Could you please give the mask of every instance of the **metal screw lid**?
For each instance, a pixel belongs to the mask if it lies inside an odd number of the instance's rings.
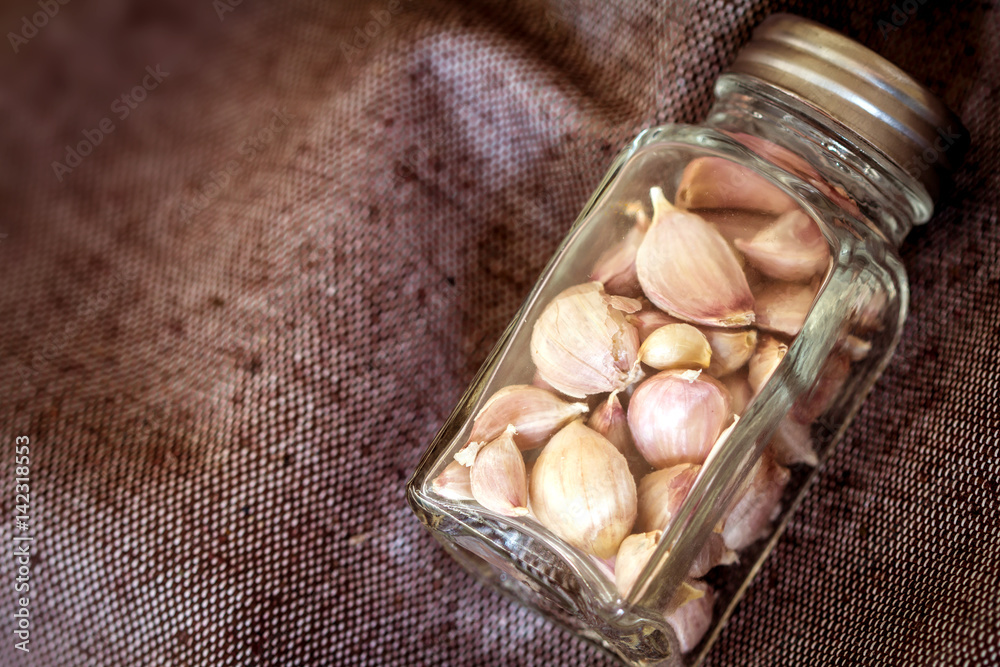
[[[935,201],[951,174],[961,163],[969,144],[969,135],[959,118],[932,93],[905,72],[875,52],[825,26],[791,14],[774,14],[756,28],[750,41],[740,52],[730,71],[755,77],[796,97],[847,127],[922,184]]]

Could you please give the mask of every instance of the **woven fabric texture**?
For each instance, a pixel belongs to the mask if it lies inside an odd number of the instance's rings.
[[[1000,190],[1000,12],[987,2],[677,2],[375,0],[370,3],[80,0],[62,5],[33,32],[26,27],[44,4],[22,0],[0,9],[0,27],[20,37],[1,47],[0,136],[0,437],[4,546],[14,539],[15,437],[31,439],[31,653],[14,649],[14,557],[0,557],[0,665],[456,665],[613,665],[605,653],[473,583],[420,526],[404,502],[405,481],[621,146],[643,128],[666,122],[700,122],[712,101],[711,85],[764,16],[790,10],[842,30],[917,75],[965,119],[974,143],[952,196],[901,248],[913,284],[912,309],[899,350],[707,659],[712,667],[756,665],[1000,665],[1000,228],[997,203]]]

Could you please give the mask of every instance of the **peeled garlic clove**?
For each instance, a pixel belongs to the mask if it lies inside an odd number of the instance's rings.
[[[637,530],[647,532],[658,530],[666,530],[693,485],[701,466],[694,464],[681,464],[650,473],[641,479],[638,486],[638,513],[635,526]]]
[[[756,329],[733,330],[721,329],[703,329],[702,331],[709,343],[712,354],[708,372],[715,377],[721,377],[734,372],[744,366],[749,360],[756,348],[758,337]]]
[[[432,482],[431,486],[434,493],[452,500],[464,500],[473,499],[469,468],[456,461],[452,461]]]
[[[569,288],[558,295],[543,311],[534,325],[531,340],[531,356],[541,377],[557,390],[569,396],[580,398],[593,394],[622,390],[634,381],[640,369],[638,358],[638,334],[635,328],[625,320],[625,314],[613,307],[612,302],[599,283],[593,282]]]
[[[754,393],[749,383],[747,369],[742,369],[741,371],[724,376],[719,381],[725,386],[729,393],[731,400],[731,408],[734,414],[741,416],[745,414],[746,409],[752,400]]]
[[[746,547],[769,533],[771,524],[780,512],[780,500],[790,476],[790,471],[777,463],[766,451],[749,483],[737,500],[726,517],[722,531],[722,538],[728,548],[737,551]]]
[[[645,229],[635,225],[626,235],[624,239],[607,251],[598,259],[590,276],[590,280],[602,283],[607,293],[632,297],[642,296],[642,289],[638,281],[636,270],[635,260],[638,249],[645,235]]]
[[[680,320],[661,311],[650,305],[635,313],[628,315],[627,320],[637,328],[640,342],[644,342],[646,338],[656,330],[663,326],[680,322]]]
[[[761,336],[757,348],[748,365],[749,370],[748,381],[755,395],[759,393],[778,365],[788,351],[788,346],[772,336],[766,334]]]
[[[594,409],[586,425],[606,438],[626,458],[630,470],[635,474],[649,467],[636,449],[627,422],[627,415],[618,397],[617,393],[613,392],[607,400],[603,401]]]
[[[628,536],[620,545],[615,563],[614,578],[618,591],[622,597],[627,597],[639,576],[655,551],[662,532],[658,530]]]
[[[650,334],[640,346],[639,357],[642,362],[654,368],[661,370],[675,368],[707,368],[711,362],[712,350],[705,335],[692,325],[679,323],[665,325]]]
[[[697,646],[711,626],[715,599],[714,590],[707,584],[700,581],[692,581],[687,584],[699,591],[702,595],[681,605],[666,615],[665,620],[672,628],[677,636],[681,653],[688,653]]]
[[[800,332],[817,294],[816,287],[794,283],[774,283],[762,289],[755,297],[755,311],[758,326],[762,329],[794,336]]]
[[[748,168],[723,158],[705,157],[692,160],[683,172],[676,196],[677,206],[688,209],[741,209],[777,215],[798,208],[795,201],[772,183]]]
[[[522,451],[542,446],[554,433],[571,421],[589,411],[586,403],[568,403],[545,389],[529,385],[511,385],[498,390],[485,404],[475,419],[470,437],[471,442],[489,442],[501,436],[510,424],[515,427],[514,441]]]
[[[507,516],[525,516],[528,512],[527,505],[528,495],[526,471],[523,457],[513,438],[515,429],[509,426],[504,434],[480,448],[470,469],[470,483],[472,494],[476,501],[488,509]]]
[[[628,421],[637,449],[654,468],[663,468],[680,463],[702,463],[732,415],[728,391],[717,381],[699,371],[668,370],[658,373],[638,386],[629,402]]]
[[[770,450],[776,462],[785,466],[789,466],[803,463],[812,467],[816,466],[818,462],[817,454],[814,449],[809,426],[799,422],[787,415],[779,424],[769,445]]]
[[[833,353],[826,361],[820,372],[819,377],[808,393],[800,398],[793,407],[793,416],[802,423],[810,423],[824,413],[838,396],[840,391],[850,374],[850,359],[845,353]]]
[[[623,539],[630,533],[636,517],[636,487],[625,458],[608,440],[578,420],[571,423],[557,433],[542,450],[532,470],[530,497],[532,510],[543,525],[569,544],[600,558],[609,558],[615,555]]]
[[[829,246],[817,224],[801,210],[794,210],[779,216],[772,225],[758,232],[749,240],[736,239],[735,244],[751,264],[769,277],[784,281],[795,282],[807,281],[828,268],[830,261]]]
[[[754,321],[753,298],[747,280],[733,251],[716,229],[699,216],[676,208],[667,201],[659,187],[650,189],[654,210],[653,221],[638,251],[636,261],[637,273],[644,292],[654,305],[682,319],[710,326],[744,326]]]

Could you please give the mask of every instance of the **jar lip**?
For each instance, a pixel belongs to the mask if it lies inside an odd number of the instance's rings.
[[[959,167],[969,146],[969,134],[959,118],[939,98],[896,65],[859,43],[823,25],[792,14],[773,14],[756,28],[751,39],[738,55],[728,72],[751,76],[781,89],[808,102],[854,132],[923,184],[935,200],[953,172]]]

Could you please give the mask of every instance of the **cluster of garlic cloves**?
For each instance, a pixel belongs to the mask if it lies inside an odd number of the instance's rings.
[[[720,157],[693,159],[681,175],[672,203],[661,187],[650,187],[648,201],[629,204],[624,214],[631,223],[583,275],[591,280],[568,288],[544,304],[531,326],[530,355],[535,370],[529,384],[511,384],[493,393],[475,416],[467,441],[432,484],[434,492],[453,501],[476,502],[497,515],[535,522],[582,552],[610,579],[623,599],[628,599],[667,530],[679,516],[700,473],[713,474],[711,453],[746,444],[729,441],[743,420],[756,420],[762,412],[753,403],[771,381],[788,376],[782,361],[805,326],[834,259],[821,228],[784,190],[742,166]],[[697,645],[712,622],[715,590],[703,580],[709,572],[739,561],[740,552],[770,533],[794,466],[815,466],[819,462],[812,437],[814,423],[834,403],[851,374],[851,364],[866,357],[871,343],[846,331],[814,384],[781,419],[761,457],[693,562],[674,599],[661,611],[687,653]],[[859,319],[868,311],[859,303]]]

